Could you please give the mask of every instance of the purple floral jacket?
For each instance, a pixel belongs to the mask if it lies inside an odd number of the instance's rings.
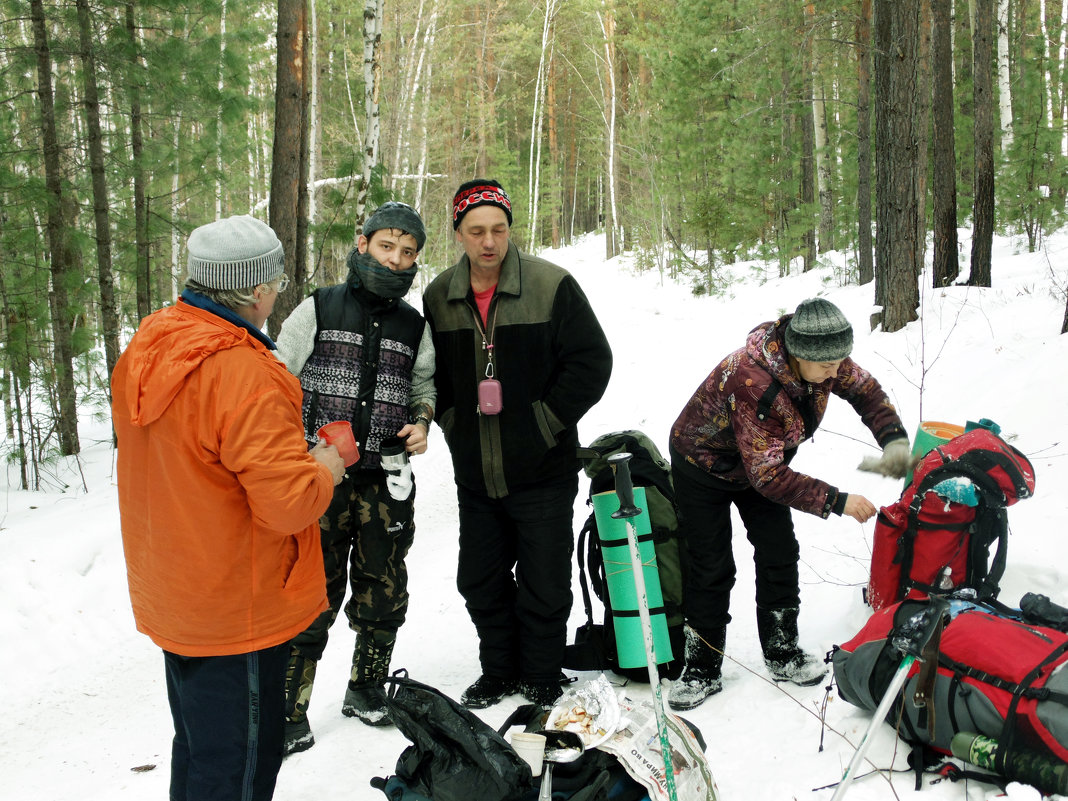
[[[892,440],[907,436],[898,414],[878,382],[850,358],[843,360],[837,376],[817,385],[803,381],[791,371],[782,333],[792,315],[786,315],[778,320],[763,323],[750,331],[745,346],[723,359],[693,394],[671,429],[671,447],[679,457],[730,486],[751,486],[770,500],[826,518],[832,511],[841,514],[838,489],[825,482],[790,469],[788,465],[800,443],[811,437],[822,419],[832,392],[850,402],[881,447]]]

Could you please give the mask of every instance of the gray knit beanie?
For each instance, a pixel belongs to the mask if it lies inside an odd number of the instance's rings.
[[[796,358],[814,362],[830,362],[844,359],[850,354],[853,344],[853,332],[851,324],[837,306],[822,298],[811,298],[801,302],[787,324],[784,335],[787,352]]]
[[[215,289],[245,289],[270,282],[281,276],[284,266],[284,260],[282,244],[272,229],[264,223],[248,215],[242,215],[221,219],[196,228],[190,235],[188,242],[188,277],[203,286]]]
[[[411,235],[416,240],[417,251],[421,251],[426,241],[426,233],[423,221],[414,208],[407,204],[394,201],[388,201],[380,206],[374,213],[370,215],[364,224],[362,230],[363,235],[369,239],[374,232],[383,229],[397,229]]]

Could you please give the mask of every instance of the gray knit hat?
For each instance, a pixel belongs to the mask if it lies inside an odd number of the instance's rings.
[[[786,326],[784,335],[787,352],[796,358],[814,362],[830,362],[844,359],[850,354],[853,344],[853,332],[851,324],[838,307],[823,298],[811,298],[801,302]]]
[[[196,228],[190,235],[188,242],[188,277],[203,286],[215,289],[246,289],[275,280],[283,273],[284,261],[282,244],[272,229],[264,223],[248,215],[242,215],[221,219]]]
[[[370,215],[364,224],[362,230],[363,235],[368,238],[376,231],[383,229],[397,229],[413,236],[416,241],[418,251],[422,250],[426,240],[426,233],[423,221],[414,208],[407,204],[394,201],[389,201],[379,206],[374,213]]]

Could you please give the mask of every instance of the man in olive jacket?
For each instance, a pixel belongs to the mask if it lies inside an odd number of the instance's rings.
[[[431,283],[424,294],[424,313],[432,331],[436,355],[437,417],[452,455],[459,502],[460,544],[457,584],[479,636],[482,675],[460,697],[465,706],[482,709],[519,690],[532,703],[550,705],[561,693],[560,676],[572,599],[573,508],[578,489],[577,422],[603,395],[611,373],[612,357],[606,337],[577,281],[564,269],[519,251],[510,241],[511,201],[499,183],[478,178],[461,185],[453,200],[453,225],[465,255]]]

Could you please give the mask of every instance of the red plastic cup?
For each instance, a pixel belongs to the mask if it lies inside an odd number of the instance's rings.
[[[331,445],[335,446],[343,459],[346,467],[350,467],[358,461],[360,457],[350,421],[336,421],[327,424],[318,429],[317,435]]]

